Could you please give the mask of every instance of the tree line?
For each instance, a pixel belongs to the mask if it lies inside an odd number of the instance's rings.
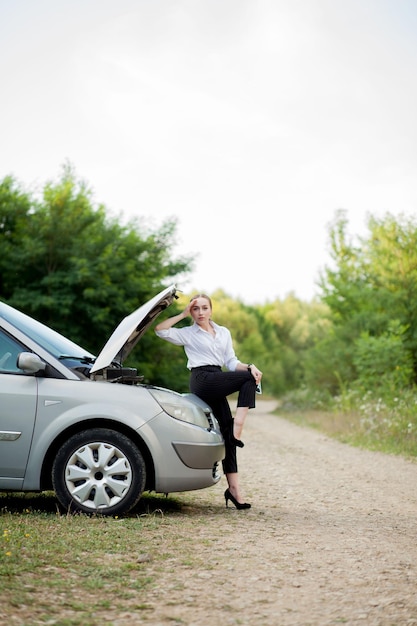
[[[390,213],[379,219],[368,217],[368,234],[363,238],[349,236],[347,215],[339,210],[329,228],[330,264],[322,270],[319,282],[320,296],[308,303],[290,294],[282,299],[251,306],[234,299],[220,289],[212,294],[215,321],[232,329],[237,356],[243,361],[255,361],[265,373],[263,391],[277,397],[304,388],[335,396],[348,387],[355,387],[364,391],[387,389],[392,393],[415,386],[417,375],[417,225],[415,218],[402,216],[396,220]],[[120,321],[164,287],[174,282],[180,285],[192,271],[194,260],[189,254],[174,256],[177,222],[169,219],[156,229],[146,228],[146,218],[131,220],[124,224],[101,204],[97,204],[87,184],[78,178],[70,165],[65,165],[58,180],[47,182],[39,194],[27,189],[12,176],[5,177],[0,184],[0,299],[58,330],[96,355]],[[127,364],[138,368],[146,381],[182,391],[187,390],[188,380],[183,351],[157,339],[152,332],[148,332],[139,343]],[[166,314],[172,315],[181,310],[192,294],[181,294]]]

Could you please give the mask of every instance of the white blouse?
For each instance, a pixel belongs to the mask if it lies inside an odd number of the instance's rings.
[[[211,320],[210,323],[215,331],[214,335],[202,329],[199,325],[195,323],[191,326],[180,328],[171,327],[170,329],[155,331],[158,336],[176,345],[182,345],[188,358],[187,368],[191,370],[192,368],[207,365],[217,365],[221,367],[225,366],[229,371],[235,371],[238,363],[240,362],[235,355],[230,331],[226,327],[220,326]]]

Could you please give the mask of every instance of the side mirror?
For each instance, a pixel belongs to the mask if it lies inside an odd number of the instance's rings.
[[[46,367],[46,363],[41,360],[39,356],[33,353],[27,352],[23,352],[18,354],[17,361],[17,367],[22,370],[26,373],[36,373],[40,371],[44,371]]]

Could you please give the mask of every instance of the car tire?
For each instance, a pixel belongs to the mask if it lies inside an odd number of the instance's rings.
[[[146,477],[146,466],[139,449],[127,436],[114,430],[102,428],[93,428],[74,435],[63,444],[56,455],[52,469],[52,478],[54,490],[61,505],[68,511],[111,516],[126,513],[139,501],[144,489]]]

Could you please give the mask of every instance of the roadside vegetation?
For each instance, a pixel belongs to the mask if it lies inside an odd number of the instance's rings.
[[[388,213],[380,220],[369,215],[367,234],[360,238],[350,234],[345,212],[337,211],[328,233],[330,264],[322,269],[318,287],[320,296],[307,303],[290,293],[284,298],[249,306],[232,298],[222,290],[209,294],[213,300],[216,321],[233,329],[236,352],[243,361],[255,361],[265,373],[262,391],[280,401],[280,411],[357,445],[413,456],[417,454],[417,222],[415,218],[402,216],[396,219]],[[174,257],[177,224],[173,219],[156,228],[149,227],[144,206],[144,216],[129,222],[113,215],[101,204],[97,204],[87,184],[78,178],[72,166],[66,163],[58,180],[47,182],[41,190],[27,190],[12,175],[0,180],[0,299],[46,323],[97,354],[121,319],[168,284],[175,282],[180,287],[193,268],[194,259],[185,251],[181,256]],[[183,391],[189,388],[183,353],[150,332],[143,337],[126,365],[137,368],[147,382]],[[182,310],[192,293],[182,293],[166,315]],[[273,279],[280,280],[271,257],[271,273],[268,280],[274,292]]]
[[[317,393],[306,389],[288,394],[281,399],[277,413],[298,424],[314,428],[342,442],[371,450],[400,455],[415,460],[417,453],[417,395],[414,389],[404,390],[395,395],[384,394],[383,390],[367,392],[352,389],[340,396],[330,397],[326,395],[322,397]]]

